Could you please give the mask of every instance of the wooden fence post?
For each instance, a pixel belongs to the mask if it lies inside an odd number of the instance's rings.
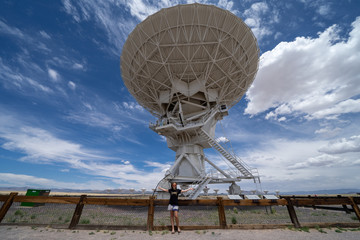
[[[0,210],[0,224],[1,222],[5,216],[7,212],[11,206],[13,202],[15,196],[19,195],[18,194],[17,192],[11,192],[9,196],[3,204]]]
[[[347,197],[350,199],[352,207],[359,221],[360,221],[360,212],[359,208],[357,204],[354,200],[353,197]]]
[[[343,204],[342,206],[344,210],[347,214],[351,214],[351,212],[347,206],[348,205]]]
[[[287,205],[286,205],[292,222],[296,228],[300,228],[301,226],[299,222],[293,205],[292,201],[289,197],[285,197],[285,198],[287,201]]]
[[[69,229],[74,229],[79,222],[79,220],[81,216],[84,205],[84,200],[86,199],[86,195],[81,195],[80,199],[75,209],[71,222],[69,226]]]
[[[227,226],[226,220],[225,211],[223,203],[222,197],[217,197],[218,214],[219,216],[219,223],[222,229],[225,229]]]
[[[154,198],[155,197],[151,196],[149,198],[148,212],[147,227],[148,231],[153,231],[154,225]]]

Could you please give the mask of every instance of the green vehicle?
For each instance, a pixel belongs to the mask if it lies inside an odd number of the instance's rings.
[[[32,189],[28,189],[26,195],[27,196],[49,196],[49,194],[51,190],[44,190]],[[26,202],[22,202],[21,205],[22,206],[34,207],[41,206],[45,205],[45,203],[40,203]]]

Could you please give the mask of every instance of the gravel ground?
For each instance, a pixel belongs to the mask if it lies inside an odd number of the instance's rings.
[[[200,239],[208,240],[215,239],[236,239],[259,240],[274,239],[278,240],[287,239],[301,240],[308,239],[345,240],[360,240],[360,228],[354,229],[340,229],[336,228],[328,229],[310,229],[309,232],[285,229],[267,230],[212,230],[190,231],[184,231],[180,234],[171,234],[167,231],[155,231],[150,233],[146,231],[130,230],[117,230],[113,231],[97,230],[70,230],[56,229],[41,227],[36,228],[24,226],[0,226],[0,236],[2,240],[17,240],[23,239],[30,240],[45,239],[49,240],[68,239],[75,239],[79,240],[86,239],[106,239],[110,240],[121,239],[177,239],[181,240]]]

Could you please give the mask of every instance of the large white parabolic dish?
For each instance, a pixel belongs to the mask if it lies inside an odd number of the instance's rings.
[[[179,5],[162,10],[148,17],[133,30],[124,44],[121,59],[121,70],[124,83],[130,92],[142,106],[155,116],[160,117],[165,116],[168,111],[174,108],[176,102],[181,99],[188,104],[188,108],[184,103],[184,112],[191,114],[197,110],[191,107],[198,105],[208,108],[223,104],[229,108],[236,104],[242,97],[253,81],[258,68],[259,50],[256,39],[248,26],[239,18],[230,12],[211,5],[195,4]]]
[[[242,97],[253,81],[258,68],[259,52],[256,39],[251,31],[242,20],[228,11],[210,5],[194,4],[176,6],[162,10],[152,15],[136,26],[124,44],[121,59],[121,70],[124,83],[130,92],[142,106],[159,119],[155,123],[151,123],[149,127],[157,133],[166,137],[168,147],[176,152],[174,163],[159,183],[164,188],[170,188],[170,182],[175,181],[185,185],[192,185],[197,187],[188,197],[195,199],[207,184],[230,183],[229,192],[233,194],[238,193],[241,188],[234,183],[246,179],[251,179],[260,182],[260,178],[254,175],[255,171],[238,158],[227,151],[214,139],[216,123],[228,114],[228,109],[237,103]],[[212,147],[217,150],[227,162],[229,169],[222,169],[205,156],[204,149]],[[206,170],[205,162],[213,168],[216,172]],[[158,192],[157,197],[166,197],[163,192]]]

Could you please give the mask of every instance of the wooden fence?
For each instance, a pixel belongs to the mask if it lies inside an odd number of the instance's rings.
[[[225,207],[230,206],[286,206],[292,223],[295,228],[299,228],[303,226],[312,227],[318,226],[323,227],[360,227],[360,223],[339,223],[335,222],[331,223],[306,223],[300,224],[294,207],[302,207],[325,208],[335,210],[342,210],[347,212],[352,211],[360,222],[360,211],[358,205],[360,202],[360,197],[347,197],[339,195],[335,197],[319,197],[283,196],[279,199],[273,200],[264,199],[256,200],[230,200],[219,197],[213,199],[179,200],[179,206],[216,206],[218,211],[219,225],[199,226],[183,226],[182,229],[187,230],[210,229],[226,229],[235,228],[239,229],[272,228],[280,228],[288,226],[290,224],[227,224]],[[56,196],[19,196],[17,192],[13,192],[8,195],[0,195],[0,201],[4,202],[0,210],[0,224],[9,210],[13,202],[51,203],[64,204],[77,204],[71,220],[68,226],[69,229],[90,228],[97,229],[101,228],[106,229],[123,229],[134,228],[134,226],[105,226],[93,225],[85,227],[78,225],[83,209],[84,205],[130,206],[143,206],[148,207],[147,222],[146,228],[150,231],[155,230],[162,230],[169,229],[170,226],[154,226],[154,218],[155,206],[168,206],[168,200],[160,200],[150,196],[149,199],[126,199],[106,197],[93,197],[85,195],[78,197]],[[330,207],[336,205],[342,207]],[[145,228],[141,226],[137,229]],[[350,210],[347,206],[351,206]]]

